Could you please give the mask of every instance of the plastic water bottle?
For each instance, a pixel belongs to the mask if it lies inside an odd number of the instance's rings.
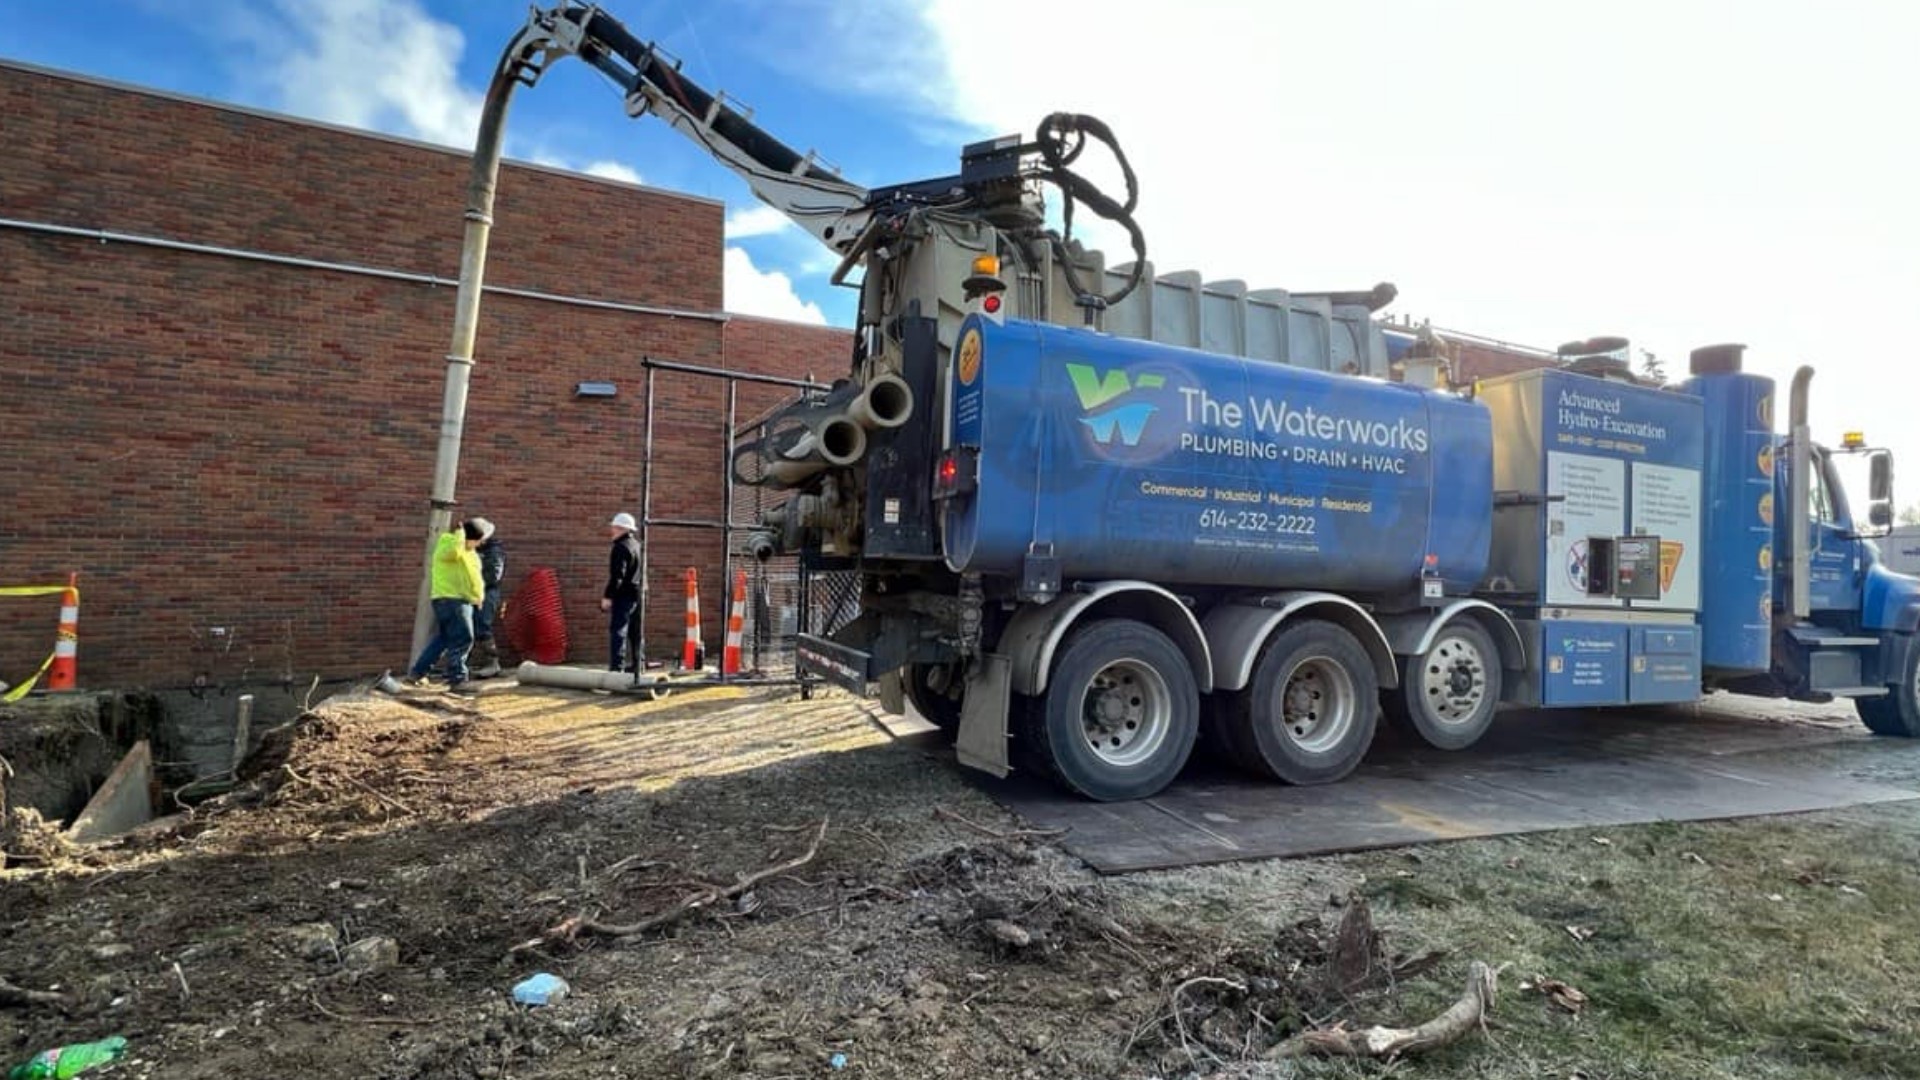
[[[571,990],[566,980],[550,974],[539,973],[513,987],[512,996],[516,1002],[532,1006],[544,1006],[562,1001]]]
[[[68,1080],[96,1067],[117,1061],[125,1054],[128,1044],[125,1038],[116,1036],[97,1042],[60,1047],[42,1052],[29,1061],[10,1070],[7,1076],[8,1080]]]

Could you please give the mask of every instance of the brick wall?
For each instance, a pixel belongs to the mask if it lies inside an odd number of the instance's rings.
[[[453,294],[452,287],[0,227],[0,585],[82,575],[82,685],[174,686],[348,675],[405,664],[435,449]],[[458,491],[465,511],[498,521],[510,555],[510,585],[536,564],[559,570],[577,659],[600,659],[605,641],[597,600],[606,551],[601,526],[615,509],[639,510],[646,355],[717,367],[829,377],[845,367],[844,332],[697,317],[720,308],[721,207],[716,203],[510,164],[501,176],[487,280],[494,285],[690,312],[686,317],[607,310],[492,294],[484,302]],[[0,217],[456,278],[466,159],[452,152],[0,65],[0,115],[7,115],[8,167],[0,172]],[[655,413],[655,512],[718,517],[724,394],[717,382],[661,375]],[[704,568],[711,648],[720,633],[717,533],[659,536],[653,560],[655,593],[676,593],[686,564]],[[18,680],[52,645],[53,601],[0,600],[0,678]],[[575,399],[576,382],[614,380],[616,399]],[[678,621],[651,625],[657,639],[678,640]],[[769,399],[742,390],[741,416]]]
[[[1461,387],[1471,386],[1475,381],[1542,368],[1556,366],[1556,361],[1551,355],[1490,342],[1460,340],[1452,343],[1455,348],[1453,383]]]

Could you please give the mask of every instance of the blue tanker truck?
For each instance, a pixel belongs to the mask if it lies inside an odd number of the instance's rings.
[[[1920,735],[1920,582],[1884,569],[1870,540],[1891,526],[1891,459],[1882,451],[1813,445],[1805,422],[1809,369],[1795,377],[1785,437],[1774,428],[1774,383],[1743,371],[1737,346],[1697,350],[1688,382],[1664,389],[1557,368],[1487,382],[1468,395],[1396,381],[1379,312],[1394,288],[1302,294],[1152,270],[1137,221],[1138,179],[1109,126],[1085,114],[1050,113],[1033,132],[965,146],[957,174],[868,189],[778,139],[597,5],[567,1],[533,11],[497,66],[470,177],[467,236],[442,445],[455,447],[507,99],[562,56],[577,55],[617,85],[629,116],[658,115],[834,254],[836,284],[859,282],[849,377],[778,411],[732,453],[733,479],[780,494],[745,546],[757,558],[795,554],[807,569],[858,575],[858,617],[799,638],[798,667],[948,728],[963,763],[1005,775],[1016,758],[1094,800],[1145,798],[1171,782],[1203,736],[1244,767],[1296,785],[1340,780],[1366,753],[1382,710],[1440,748],[1470,747],[1503,702],[1553,709],[1688,701],[1716,689],[1811,700],[1850,697],[1875,733]],[[1133,261],[1112,266],[1071,236],[1076,207],[1125,233]],[[1114,157],[1125,191],[1110,195],[1074,170],[1096,143]],[[1868,465],[1870,491],[1857,518],[1833,467],[1847,453]],[[443,526],[454,470],[436,473],[436,515]],[[1048,187],[1065,197],[1057,220],[1042,197]]]
[[[1670,388],[1552,368],[1487,381],[1465,393],[1253,360],[991,315],[992,282],[978,292],[948,360],[916,397],[943,403],[892,432],[897,441],[938,447],[929,472],[939,563],[889,562],[871,543],[859,563],[868,576],[862,616],[833,635],[803,638],[801,665],[858,692],[873,684],[953,733],[963,762],[1001,774],[1019,761],[1096,800],[1149,797],[1174,779],[1201,738],[1249,769],[1294,785],[1338,781],[1363,759],[1382,711],[1441,749],[1472,746],[1503,702],[1551,710],[1687,702],[1715,689],[1815,701],[1850,697],[1875,733],[1920,735],[1920,581],[1882,568],[1870,539],[1891,526],[1891,460],[1885,451],[1813,445],[1805,423],[1809,368],[1795,376],[1788,432],[1775,433],[1773,380],[1743,371],[1740,346],[1697,349],[1688,381]],[[1872,481],[1858,519],[1834,468],[1841,454],[1863,454]],[[868,454],[869,483],[885,484],[889,455]]]

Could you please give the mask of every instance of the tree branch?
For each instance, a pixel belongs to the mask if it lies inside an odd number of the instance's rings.
[[[4,978],[0,978],[0,1006],[17,1007],[28,1007],[37,1005],[62,1006],[69,1004],[68,999],[62,994],[45,991],[31,990],[17,986]]]
[[[1486,1016],[1494,1002],[1497,990],[1497,972],[1481,961],[1473,961],[1463,993],[1444,1013],[1414,1028],[1390,1028],[1376,1025],[1362,1030],[1348,1030],[1341,1026],[1305,1032],[1275,1046],[1265,1054],[1269,1060],[1316,1056],[1392,1059],[1449,1045],[1484,1027]]]
[[[791,872],[809,863],[815,858],[828,828],[828,819],[822,818],[807,850],[794,858],[738,878],[733,885],[723,887],[712,884],[701,884],[699,891],[685,898],[680,905],[636,922],[623,924],[608,924],[589,918],[583,913],[567,919],[547,930],[539,937],[517,945],[510,951],[516,953],[533,949],[546,944],[572,940],[582,933],[618,938],[637,937],[672,924],[692,913],[720,901],[734,899],[766,879]]]

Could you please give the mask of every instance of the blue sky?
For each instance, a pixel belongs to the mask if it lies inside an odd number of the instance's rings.
[[[1911,332],[1920,287],[1920,141],[1911,137],[1920,5],[1878,0],[1736,5],[1685,0],[1611,0],[1607,5],[1543,5],[1534,0],[1385,0],[1377,4],[1236,0],[1086,4],[1054,0],[608,0],[607,9],[684,60],[689,75],[754,107],[760,124],[799,149],[815,148],[863,184],[949,173],[964,140],[1030,127],[1052,108],[1094,113],[1113,124],[1141,176],[1141,220],[1156,267],[1297,290],[1399,285],[1398,314],[1545,348],[1597,334],[1623,334],[1682,374],[1690,347],[1730,339],[1750,344],[1750,367],[1785,380],[1799,363],[1815,364],[1815,433],[1830,442],[1854,426],[1902,454],[1904,502],[1920,502],[1920,380]],[[471,111],[499,50],[525,18],[524,0],[74,0],[54,6],[14,3],[0,26],[0,56],[462,146],[471,144]],[[655,119],[627,120],[610,85],[572,60],[515,99],[509,154],[724,199],[736,223],[726,264],[730,308],[846,324],[851,298],[827,286],[824,252],[754,208],[743,186]]]
[[[0,20],[0,56],[121,81],[469,148],[478,102],[501,50],[526,19],[526,0],[214,0],[194,4],[169,0],[79,0],[63,5],[59,18]],[[880,94],[821,75],[824,56],[795,46],[817,36],[844,42],[831,28],[844,25],[855,8],[824,3],[723,0],[699,4],[638,0],[609,8],[636,33],[682,59],[692,78],[753,108],[760,124],[802,150],[814,148],[861,183],[874,184],[953,172],[962,135],[936,142],[934,133],[958,126],[895,108]],[[628,119],[613,85],[584,64],[571,60],[555,66],[536,88],[517,92],[508,124],[508,156],[722,199],[732,212],[727,259],[729,303],[733,309],[844,325],[852,320],[852,292],[827,284],[831,264],[823,248],[756,203],[741,183],[652,118]]]

